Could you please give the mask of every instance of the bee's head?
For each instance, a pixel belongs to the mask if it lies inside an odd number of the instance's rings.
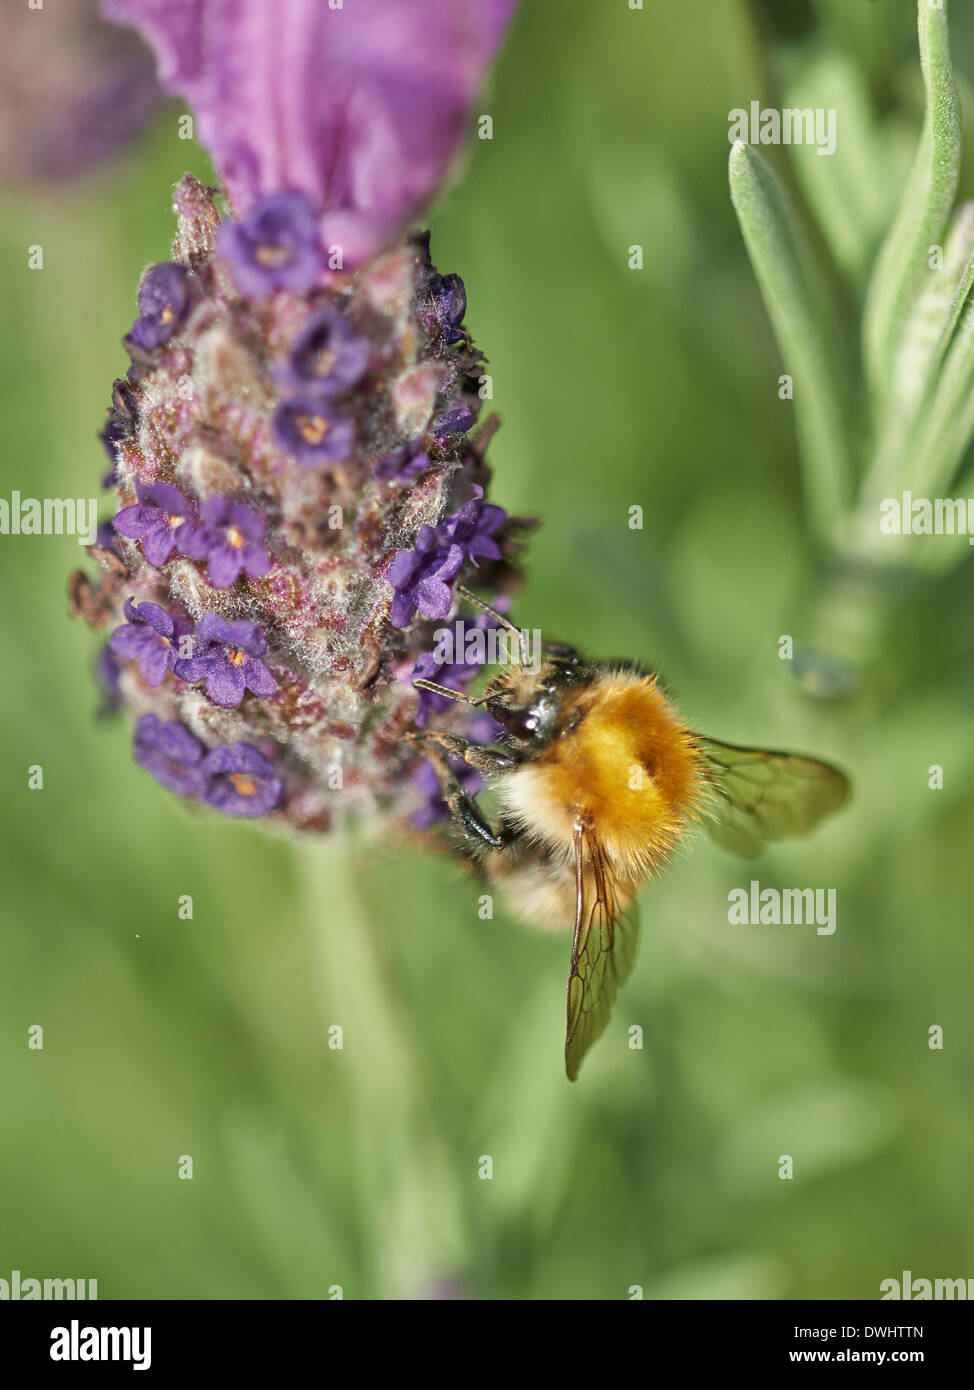
[[[475,698],[423,678],[415,681],[415,685],[455,701],[484,708],[501,727],[515,747],[525,750],[545,744],[559,730],[559,719],[565,692],[583,679],[586,669],[578,652],[567,644],[545,643],[541,649],[541,660],[529,663],[526,637],[508,618],[463,587],[458,585],[458,592],[493,617],[513,640],[507,644],[507,664],[488,683],[483,694]]]
[[[562,644],[546,644],[540,669],[534,670],[515,664],[506,668],[489,682],[483,697],[483,706],[516,745],[536,747],[547,742],[556,732],[566,692],[579,681],[582,668],[580,654],[574,649]]]

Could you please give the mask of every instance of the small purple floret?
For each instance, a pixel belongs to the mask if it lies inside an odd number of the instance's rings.
[[[476,566],[478,558],[497,560],[501,558],[501,551],[494,537],[502,527],[506,519],[504,508],[483,502],[484,490],[478,485],[474,485],[474,497],[453,517],[442,523],[438,528],[438,536],[442,545],[451,544],[461,546],[466,558]]]
[[[122,553],[112,519],[104,519],[98,524],[95,543],[102,548],[110,551],[122,558]]]
[[[139,489],[140,502],[121,510],[113,519],[114,530],[130,539],[142,541],[144,556],[149,563],[157,567],[165,564],[174,549],[189,555],[192,549],[192,540],[198,525],[190,504],[180,490],[170,484],[160,483]]]
[[[434,420],[430,427],[431,434],[438,440],[447,440],[467,432],[476,423],[476,415],[467,405],[459,405],[443,413]]]
[[[389,453],[382,457],[376,464],[373,471],[376,478],[386,481],[410,481],[422,474],[430,465],[430,459],[417,440],[410,444]]]
[[[212,587],[222,590],[230,588],[243,571],[253,578],[261,578],[271,570],[273,563],[261,544],[267,528],[267,519],[255,510],[221,496],[206,498],[201,507],[203,524],[191,537],[186,553],[196,560],[207,560],[208,580]]]
[[[155,264],[143,277],[138,294],[139,315],[128,337],[138,347],[151,350],[161,345],[174,335],[185,320],[189,305],[189,290],[187,272],[182,266],[169,262]]]
[[[466,311],[467,301],[464,283],[459,275],[453,273],[438,277],[433,289],[435,303],[447,343],[454,343],[463,337],[462,326]]]
[[[124,659],[137,661],[141,675],[149,686],[157,687],[162,684],[168,670],[172,669],[177,658],[179,639],[192,631],[192,624],[187,619],[167,613],[160,605],[150,602],[136,604],[130,597],[124,604],[126,623],[115,629],[109,640],[109,646],[116,655]]]
[[[316,394],[328,395],[338,393],[357,384],[368,367],[371,350],[369,342],[357,334],[342,314],[334,312],[316,315],[299,336],[293,348],[286,377],[290,384],[298,389],[312,387]]]
[[[255,817],[264,815],[277,805],[283,789],[283,782],[275,774],[274,766],[267,757],[251,744],[241,742],[231,745],[221,745],[207,754],[202,763],[202,770],[205,780],[204,801],[225,814],[234,816]]]
[[[441,339],[444,344],[451,345],[463,339],[465,335],[462,326],[467,306],[467,301],[464,283],[460,276],[454,273],[441,275],[429,264],[427,289],[429,308],[426,312],[426,320],[433,334]],[[423,248],[428,261],[428,242]]]
[[[279,192],[259,199],[244,219],[222,223],[218,235],[218,249],[229,265],[234,282],[242,294],[258,300],[275,290],[284,289],[300,292],[313,288],[320,278],[322,263],[317,217],[309,198],[302,192]]]
[[[278,407],[273,420],[274,438],[283,452],[297,460],[302,467],[312,468],[324,463],[342,461],[350,456],[354,446],[355,432],[353,423],[338,412],[323,395],[307,393],[295,397]]]
[[[155,714],[145,714],[137,722],[134,741],[134,755],[137,762],[164,786],[184,796],[200,796],[205,785],[201,770],[204,752],[202,745],[179,721],[161,721]]]
[[[430,253],[430,232],[424,231],[414,235],[412,239],[420,254],[421,279],[418,288],[418,308],[430,331],[449,346],[465,337],[462,326],[467,306],[465,285],[461,277],[456,273],[440,274],[433,264]]]
[[[399,553],[386,574],[386,580],[395,590],[390,616],[393,625],[402,629],[409,624],[415,611],[429,619],[442,619],[448,617],[452,603],[452,593],[449,586],[464,562],[465,554],[461,545],[440,543],[436,530],[425,524],[417,533],[414,549]]]
[[[193,655],[174,664],[175,675],[190,684],[206,681],[206,694],[215,704],[225,707],[235,707],[242,702],[246,689],[261,697],[272,695],[276,688],[274,678],[261,659],[266,650],[266,640],[258,625],[244,621],[227,623],[219,614],[208,613],[198,623]]]

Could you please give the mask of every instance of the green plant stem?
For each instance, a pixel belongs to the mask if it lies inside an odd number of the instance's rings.
[[[365,871],[350,840],[336,835],[320,842],[298,845],[295,850],[307,902],[306,923],[325,1025],[341,1025],[344,1045],[335,1054],[335,1064],[345,1070],[355,1115],[360,1203],[369,1210],[369,1227],[375,1234],[375,1280],[384,1297],[418,1297],[423,1286],[466,1265],[469,1252],[455,1167],[439,1138],[416,1043],[399,1006],[393,976],[383,952],[383,929],[367,913],[360,890]]]

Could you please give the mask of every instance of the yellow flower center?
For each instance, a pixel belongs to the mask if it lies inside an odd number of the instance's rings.
[[[235,666],[239,666],[243,664],[247,653],[238,648],[231,648],[228,653],[228,661]]]
[[[273,244],[261,244],[256,251],[256,258],[259,264],[268,268],[277,268],[287,263],[290,258],[290,253],[287,247]]]
[[[159,316],[162,324],[167,325],[174,319],[174,311],[171,306],[167,305],[162,311]]]
[[[330,427],[328,421],[321,416],[299,413],[296,418],[297,427],[301,435],[308,444],[316,446],[322,442]]]
[[[173,531],[185,523],[185,517],[181,516],[171,516],[169,524]]]
[[[244,544],[244,539],[241,533],[235,526],[230,526],[226,532],[226,539],[228,544],[234,548],[241,548]]]
[[[240,773],[231,773],[229,779],[238,793],[244,796],[250,796],[256,791],[256,784],[252,778]]]

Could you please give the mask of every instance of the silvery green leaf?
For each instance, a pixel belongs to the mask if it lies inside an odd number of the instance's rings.
[[[969,299],[974,282],[974,202],[967,202],[958,210],[945,256],[945,269],[953,282],[953,291],[951,301],[941,327],[930,365],[932,373],[938,370],[951,343],[962,313]],[[965,252],[965,260],[957,275],[953,275],[961,251]]]
[[[933,306],[941,323],[936,339],[921,340],[919,303],[914,315],[911,335],[914,345],[913,362],[919,377],[919,385],[902,386],[903,392],[917,393],[909,426],[897,437],[895,426],[888,423],[873,473],[879,491],[888,491],[887,479],[897,488],[908,488],[918,496],[932,497],[944,495],[951,486],[974,435],[974,207],[969,203],[962,208],[956,220],[957,232],[954,264],[950,267],[954,282],[953,293],[945,308],[942,302]],[[957,263],[961,252],[966,252],[966,260],[958,272]],[[935,296],[932,287],[925,298]],[[874,484],[870,496],[878,491]]]
[[[903,338],[893,364],[893,383],[897,412],[890,417],[889,426],[901,434],[900,420],[914,414],[920,401],[929,395],[952,340],[974,279],[974,202],[961,206],[951,225],[942,254],[927,271],[926,279],[921,281],[914,304],[904,324]]]
[[[920,412],[901,474],[903,481],[919,496],[934,497],[943,495],[950,487],[969,445],[974,428],[974,303],[969,296],[951,339],[951,344],[928,401]]]
[[[825,534],[846,503],[851,489],[848,418],[841,375],[838,326],[829,307],[827,285],[815,262],[784,186],[765,160],[751,147],[737,141],[731,149],[729,174],[732,198],[750,258],[783,356],[786,371],[793,378],[796,419],[803,470],[803,480],[810,521],[820,536]]]
[[[836,113],[834,150],[813,143],[793,144],[790,153],[796,175],[838,267],[857,280],[864,276],[871,257],[892,214],[886,170],[899,149],[891,151],[877,129],[862,74],[846,54],[822,52],[806,61],[785,91],[785,105],[789,108]]]
[[[960,126],[958,105],[950,58],[947,13],[948,1],[918,0],[919,43],[926,98],[926,110],[920,143],[895,221],[877,259],[864,315],[864,347],[868,378],[876,400],[881,403],[895,402],[894,365],[904,339],[907,318],[916,301],[920,279],[929,268],[930,247],[938,244],[955,198],[960,164]]]

